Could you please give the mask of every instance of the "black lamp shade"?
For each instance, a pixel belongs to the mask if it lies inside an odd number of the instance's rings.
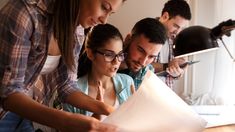
[[[202,26],[192,26],[183,30],[179,33],[174,41],[174,47],[173,52],[174,50],[174,56],[177,58],[195,54],[216,49],[218,48],[218,44],[215,38],[214,39],[211,33],[211,30]]]

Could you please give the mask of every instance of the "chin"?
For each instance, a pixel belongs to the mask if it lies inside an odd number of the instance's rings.
[[[115,76],[116,75],[116,71],[115,73],[112,73],[106,74],[106,76],[111,77]]]
[[[141,69],[137,68],[139,69],[133,68],[129,69],[132,70],[130,71],[136,73]]]

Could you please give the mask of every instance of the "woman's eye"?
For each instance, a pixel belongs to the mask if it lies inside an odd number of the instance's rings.
[[[105,3],[103,3],[101,7],[102,7],[103,10],[108,11],[110,10],[109,4]]]
[[[113,57],[115,55],[111,54],[106,54],[107,57]]]

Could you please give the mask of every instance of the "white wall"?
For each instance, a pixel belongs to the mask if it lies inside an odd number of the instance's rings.
[[[219,50],[202,54],[196,55],[192,57],[195,60],[200,60],[201,62],[195,65],[189,69],[188,77],[191,77],[192,79],[187,81],[188,85],[185,87],[186,91],[186,95],[192,104],[217,104],[215,105],[224,104],[228,104],[234,100],[234,90],[233,81],[235,80],[234,73],[234,64],[223,46],[219,42],[220,46]],[[235,1],[233,0],[190,0],[191,5],[193,9],[193,18],[192,25],[202,25],[211,28],[217,25],[221,22],[230,19],[235,19],[235,7],[234,9]],[[227,45],[234,55],[235,51],[234,40],[234,33],[230,38],[227,37],[222,37],[225,41],[226,45]]]
[[[162,9],[164,4],[167,0],[127,0],[121,8],[120,10],[111,16],[108,22],[111,23],[119,28],[124,37],[129,33],[136,22],[146,17],[154,17],[160,16],[161,12]]]
[[[191,84],[184,88],[186,89],[190,89],[186,96],[190,96],[189,97],[191,101],[189,102],[193,102],[197,100],[199,96],[203,95],[203,94],[208,92],[208,88],[212,88],[213,86],[213,81],[214,71],[215,55],[216,51],[211,51],[213,52],[204,53],[197,55],[193,56],[192,59],[196,60],[200,60],[200,63],[194,65],[188,69],[191,72],[187,75],[190,76],[192,80],[188,80],[188,84]],[[192,11],[193,19],[191,22],[192,25],[202,25],[206,27],[210,28],[216,25],[214,20],[215,12],[215,4],[214,0],[190,0],[191,6],[193,9]]]

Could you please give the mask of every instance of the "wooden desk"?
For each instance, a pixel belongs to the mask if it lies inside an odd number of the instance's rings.
[[[224,126],[209,128],[206,129],[202,132],[235,132],[235,125],[226,125],[228,126]]]

